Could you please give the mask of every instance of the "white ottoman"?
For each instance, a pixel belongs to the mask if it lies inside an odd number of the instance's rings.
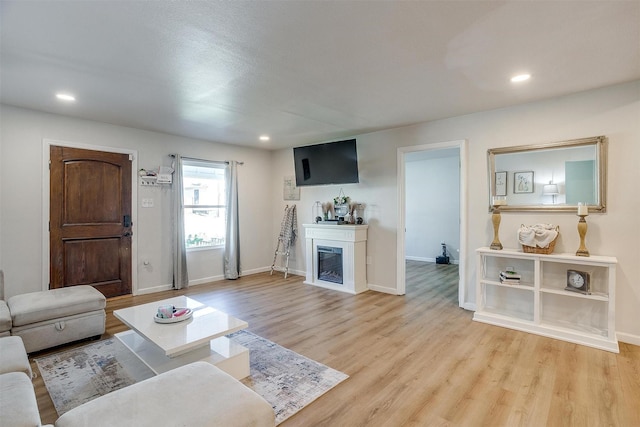
[[[104,295],[91,286],[77,286],[17,295],[8,299],[7,303],[12,319],[11,335],[17,335],[22,337],[27,352],[32,352],[83,339],[102,335],[105,330],[105,313],[106,299]]]

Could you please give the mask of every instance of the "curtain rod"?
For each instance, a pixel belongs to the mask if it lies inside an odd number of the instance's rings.
[[[206,159],[195,158],[191,157],[181,156],[182,159],[197,161],[209,162],[210,163],[229,164],[229,161],[214,161]],[[169,154],[169,157],[175,158],[175,154]],[[244,165],[244,162],[238,161],[237,163],[240,165]]]

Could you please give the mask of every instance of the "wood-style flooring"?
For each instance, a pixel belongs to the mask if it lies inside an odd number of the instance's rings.
[[[620,343],[620,355],[600,350],[472,321],[472,313],[457,306],[457,266],[415,262],[407,262],[407,295],[395,296],[369,291],[356,296],[302,284],[303,277],[263,273],[244,277],[235,281],[222,281],[190,288],[185,291],[169,291],[148,295],[108,300],[106,337],[127,328],[112,315],[112,310],[184,294],[247,321],[251,331],[283,346],[348,374],[349,378],[289,419],[283,426],[640,426],[640,347]],[[34,381],[43,423],[54,423],[57,415],[39,374]],[[29,355],[36,357],[50,351]]]

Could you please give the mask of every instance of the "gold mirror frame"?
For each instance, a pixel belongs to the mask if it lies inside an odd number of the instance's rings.
[[[524,153],[539,150],[551,150],[555,148],[564,149],[574,147],[580,147],[592,145],[595,147],[595,158],[597,173],[597,184],[596,193],[597,203],[588,205],[588,212],[606,212],[606,189],[607,167],[607,138],[603,136],[592,137],[572,140],[530,145],[496,148],[487,150],[489,178],[489,213],[494,210],[493,199],[496,194],[496,176],[495,157],[504,154]],[[509,205],[507,196],[507,204],[499,206],[500,212],[577,212],[577,205],[556,204],[516,205]],[[512,174],[518,171],[508,171]]]

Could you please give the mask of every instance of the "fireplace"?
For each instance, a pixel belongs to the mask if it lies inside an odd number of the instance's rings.
[[[304,224],[306,244],[306,277],[305,284],[356,294],[368,290],[366,279],[366,255],[367,225]]]
[[[325,246],[317,246],[318,280],[330,282],[343,285],[343,267],[342,248]]]

